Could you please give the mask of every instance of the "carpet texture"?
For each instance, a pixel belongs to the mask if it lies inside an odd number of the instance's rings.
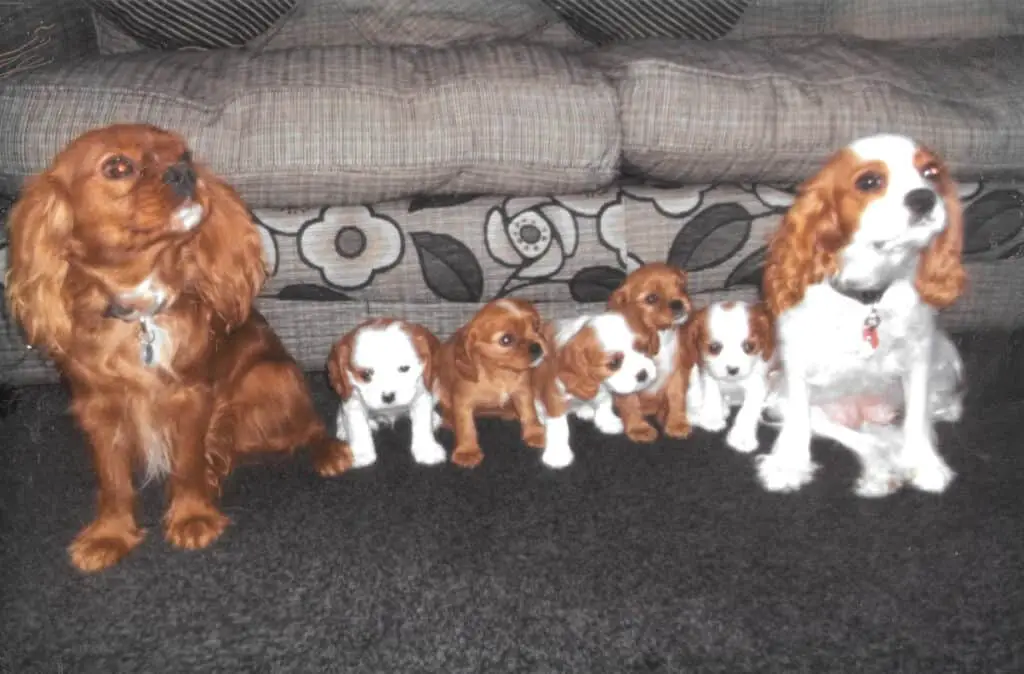
[[[317,478],[305,458],[242,468],[228,481],[222,503],[233,524],[206,552],[177,552],[160,538],[161,487],[146,488],[141,512],[149,536],[122,564],[100,575],[84,576],[70,568],[64,548],[93,514],[93,479],[83,443],[66,412],[67,396],[55,386],[19,390],[16,412],[0,422],[0,671],[7,672],[952,672],[1020,672],[1024,656],[1024,405],[977,391],[964,423],[941,429],[941,448],[960,477],[941,497],[905,491],[882,501],[859,500],[850,493],[856,467],[850,455],[825,445],[815,447],[822,468],[815,483],[796,495],[768,495],[755,484],[751,458],[729,451],[719,439],[698,430],[690,440],[642,447],[574,425],[577,462],[562,473],[543,469],[535,452],[519,446],[512,424],[481,423],[485,463],[472,473],[449,465],[427,468],[411,464],[406,426],[378,436],[379,464],[330,481]],[[322,376],[312,375],[312,385],[322,413],[332,419],[335,402]]]

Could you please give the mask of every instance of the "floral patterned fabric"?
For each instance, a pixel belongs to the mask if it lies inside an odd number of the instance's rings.
[[[663,260],[689,270],[691,290],[698,304],[725,299],[757,298],[767,240],[793,199],[793,187],[764,185],[663,185],[626,183],[598,193],[534,198],[466,197],[429,197],[374,205],[293,210],[256,209],[252,214],[262,236],[271,275],[258,304],[294,355],[309,369],[321,369],[333,341],[369,316],[398,316],[422,322],[442,336],[450,334],[486,301],[510,295],[540,302],[542,314],[553,319],[600,307],[629,271],[644,263]],[[965,256],[971,281],[969,294],[941,317],[950,330],[1024,325],[1024,195],[1016,185],[972,183],[960,186],[965,205]],[[35,381],[54,379],[55,373],[33,352],[26,351],[13,325],[0,328],[0,380]],[[6,268],[6,241],[0,241],[0,266]]]

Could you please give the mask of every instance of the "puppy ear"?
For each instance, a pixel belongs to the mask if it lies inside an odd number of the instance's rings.
[[[73,211],[64,187],[54,176],[47,173],[31,179],[24,188],[10,215],[9,224],[9,261],[5,281],[7,304],[12,316],[22,326],[27,344],[46,348],[54,355],[63,353],[72,335],[72,320],[62,290],[69,268],[67,257],[74,223]]]
[[[327,365],[329,382],[342,400],[348,400],[352,394],[353,388],[349,377],[352,347],[356,330],[352,330],[333,345],[328,358]]]
[[[564,344],[558,354],[559,366],[559,377],[568,392],[577,398],[584,400],[590,400],[597,396],[602,378],[602,366],[603,352],[594,334],[592,326],[583,328]]]
[[[456,369],[461,378],[473,382],[478,382],[478,364],[476,356],[476,351],[478,336],[473,329],[465,330],[460,330],[454,335],[454,361]]]
[[[197,229],[197,233],[186,252],[187,277],[203,300],[227,323],[229,329],[243,323],[248,319],[253,303],[264,283],[267,272],[260,235],[248,209],[234,189],[203,167],[198,167],[199,179],[209,196],[208,201],[209,212]]]
[[[411,339],[420,361],[423,366],[423,372],[422,376],[424,385],[428,390],[432,388],[434,379],[433,361],[440,348],[440,342],[435,335],[422,325],[411,323],[407,323],[405,328]]]
[[[957,188],[946,167],[942,165],[939,190],[944,200],[947,214],[947,226],[923,253],[918,267],[915,286],[923,301],[937,308],[944,308],[953,304],[962,294],[966,285],[966,273],[962,263],[963,229],[962,209]]]
[[[767,361],[773,359],[775,348],[775,326],[772,318],[764,304],[759,302],[749,307],[750,333],[754,338],[761,351],[762,359]]]
[[[614,310],[621,310],[628,305],[628,298],[625,285],[620,285],[616,290],[612,292],[607,303],[607,308]]]
[[[708,311],[707,307],[703,307],[690,315],[690,316],[681,328],[680,335],[680,358],[684,368],[688,369],[701,361],[703,352],[706,347],[707,335],[707,319]]]

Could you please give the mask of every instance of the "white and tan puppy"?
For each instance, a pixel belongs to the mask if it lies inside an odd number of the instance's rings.
[[[570,464],[574,457],[570,444],[568,419],[570,415],[592,422],[599,431],[606,434],[623,433],[623,423],[613,410],[616,396],[631,395],[643,391],[656,380],[657,366],[654,360],[659,344],[657,332],[644,326],[639,320],[631,321],[621,312],[608,312],[551,323],[547,327],[549,343],[553,344],[555,353],[535,370],[534,381],[538,411],[545,428],[545,448],[541,460],[550,467],[561,468]]]
[[[355,467],[372,465],[377,457],[373,434],[381,425],[389,425],[408,415],[411,423],[411,453],[417,463],[430,465],[444,462],[447,454],[434,436],[441,419],[435,411],[436,399],[432,391],[434,376],[432,361],[440,345],[439,340],[423,326],[395,319],[370,319],[346,334],[333,346],[328,361],[329,381],[342,400],[337,415],[337,438],[350,444]]]

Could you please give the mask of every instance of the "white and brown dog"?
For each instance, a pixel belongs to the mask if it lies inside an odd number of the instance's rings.
[[[731,407],[740,407],[725,440],[730,447],[744,453],[754,452],[758,447],[757,430],[767,391],[767,375],[774,361],[774,330],[771,318],[763,305],[743,302],[719,302],[696,311],[683,327],[680,354],[680,368],[687,384],[687,416],[692,424],[713,432],[725,430]]]
[[[370,319],[345,335],[333,346],[328,361],[329,381],[342,400],[337,415],[337,438],[348,443],[351,448],[355,467],[372,465],[377,457],[373,434],[381,425],[391,425],[399,419],[408,416],[411,423],[411,453],[417,463],[431,465],[446,461],[445,449],[437,442],[434,434],[440,423],[440,416],[435,412],[436,398],[431,391],[434,381],[432,361],[440,345],[439,340],[423,326],[395,319]]]
[[[554,356],[547,359],[534,371],[534,382],[538,413],[545,427],[545,448],[542,458],[543,463],[553,468],[567,467],[575,458],[570,445],[568,415],[591,422],[604,434],[618,434],[624,432],[623,423],[615,413],[614,402],[616,396],[633,395],[646,389],[656,380],[657,366],[654,359],[659,347],[658,331],[646,327],[638,320],[631,321],[622,312],[608,311],[600,314],[579,317],[549,324],[546,329],[548,342],[553,345]]]

